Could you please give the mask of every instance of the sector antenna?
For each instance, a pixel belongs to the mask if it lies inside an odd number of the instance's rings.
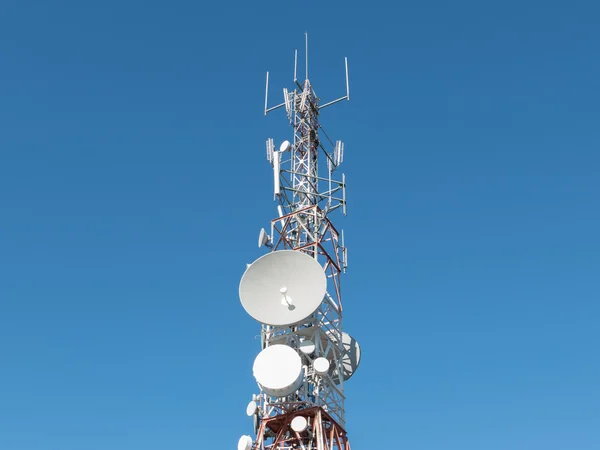
[[[338,231],[332,220],[335,215],[346,214],[346,176],[339,171],[344,158],[344,144],[341,140],[332,141],[319,120],[324,108],[349,99],[348,63],[344,59],[345,83],[340,90],[346,94],[322,104],[308,76],[308,36],[306,38],[305,80],[297,79],[298,59],[296,50],[292,88],[283,88],[283,100],[274,106],[269,106],[269,75],[267,71],[264,111],[265,115],[282,107],[292,130],[288,137],[277,142],[272,137],[266,140],[266,155],[272,169],[273,196],[276,202],[276,215],[270,222],[270,227],[259,230],[258,246],[268,252],[247,266],[239,284],[239,296],[243,308],[261,327],[260,342],[251,371],[259,391],[247,399],[246,415],[251,416],[255,436],[241,435],[237,450],[350,450],[345,418],[345,382],[356,373],[360,360],[360,348],[356,340],[343,330],[341,284],[348,260],[343,231]]]

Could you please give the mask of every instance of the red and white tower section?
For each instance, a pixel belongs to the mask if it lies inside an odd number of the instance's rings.
[[[297,81],[297,51],[295,60],[293,89],[283,89],[283,103],[268,108],[269,76],[267,71],[265,114],[283,108],[293,131],[291,139],[276,144],[271,138],[266,141],[267,158],[274,170],[274,196],[277,203],[277,217],[271,220],[270,229],[260,231],[258,245],[271,251],[249,265],[240,282],[239,292],[242,305],[248,314],[261,324],[261,347],[252,368],[258,387],[247,408],[247,415],[253,417],[255,436],[243,435],[238,442],[238,450],[349,450],[350,446],[345,426],[344,407],[344,385],[357,369],[360,361],[360,346],[342,327],[343,312],[341,280],[347,266],[347,254],[343,234],[334,225],[331,218],[339,212],[346,214],[346,190],[345,177],[339,169],[344,157],[344,144],[340,141],[331,141],[319,121],[321,110],[349,98],[348,65],[345,59],[346,95],[322,105],[308,77],[308,50],[304,82]]]

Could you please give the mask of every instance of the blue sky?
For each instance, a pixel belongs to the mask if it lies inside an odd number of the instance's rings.
[[[398,448],[409,450],[600,449],[600,362],[598,357],[600,301],[599,179],[600,163],[600,8],[592,1],[354,3],[105,1],[101,2],[49,1],[5,1],[0,9],[0,448],[4,450],[113,450],[230,449],[253,427],[243,411],[255,387],[251,372],[259,327],[240,306],[236,290],[246,264],[263,254],[256,246],[257,232],[276,215],[270,166],[265,159],[264,141],[271,136],[278,142],[292,135],[283,114],[262,115],[265,70],[270,70],[274,95],[292,82],[294,48],[302,49],[305,30],[310,36],[311,80],[323,101],[344,95],[343,56],[349,57],[352,101],[324,110],[320,120],[331,137],[344,140],[349,216],[334,219],[346,232],[350,265],[344,284],[345,328],[362,343],[363,361],[347,388],[347,425],[353,449]]]

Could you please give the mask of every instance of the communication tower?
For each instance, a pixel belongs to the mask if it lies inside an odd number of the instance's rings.
[[[282,141],[277,150],[273,139],[266,140],[266,156],[273,168],[274,181],[273,185],[278,214],[271,222],[269,230],[261,229],[257,245],[271,250],[247,267],[239,286],[240,300],[247,313],[261,324],[261,350],[253,363],[253,373],[259,389],[248,405],[246,413],[254,419],[255,438],[245,434],[238,442],[238,450],[350,450],[344,419],[344,383],[355,373],[360,361],[360,348],[356,340],[343,331],[341,277],[346,269],[348,261],[343,232],[339,232],[329,218],[336,209],[346,215],[346,184],[344,174],[337,175],[344,156],[343,141],[332,142],[319,122],[320,110],[349,98],[348,65],[345,58],[346,95],[322,105],[308,77],[308,39],[306,35],[305,79],[300,83],[297,78],[297,50],[295,54],[293,89],[283,89],[283,103],[268,107],[269,75],[267,71],[264,114],[284,107],[289,122],[293,129],[293,139]]]

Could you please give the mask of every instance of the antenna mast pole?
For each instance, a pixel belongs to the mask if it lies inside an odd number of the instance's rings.
[[[303,367],[303,384],[292,392],[280,397],[262,385],[255,372],[261,393],[253,396],[247,412],[255,418],[256,440],[242,435],[238,450],[278,450],[282,449],[349,450],[350,446],[345,430],[344,397],[344,383],[357,369],[360,357],[360,347],[351,336],[343,332],[342,317],[341,276],[346,270],[347,254],[343,234],[339,232],[329,218],[336,209],[346,214],[346,184],[344,175],[338,176],[337,170],[343,161],[344,144],[340,141],[333,142],[325,132],[319,122],[320,110],[349,98],[348,64],[345,58],[346,81],[346,95],[322,105],[309,80],[308,61],[308,34],[305,34],[306,52],[305,79],[301,84],[296,80],[297,68],[297,50],[294,59],[294,90],[283,89],[284,102],[268,108],[269,76],[267,71],[264,114],[283,107],[293,131],[293,142],[284,141],[276,151],[273,139],[267,139],[267,158],[274,169],[274,196],[278,204],[278,216],[271,221],[270,233],[261,232],[259,246],[266,245],[276,257],[282,256],[276,252],[289,250],[306,254],[318,262],[325,274],[327,288],[320,304],[313,313],[291,324],[273,325],[258,319],[262,324],[261,339],[262,351],[257,359],[272,346],[288,346],[300,355]],[[302,305],[303,298],[288,299],[285,286],[280,291],[290,308]],[[242,293],[244,281],[258,261],[270,255],[265,255],[247,269],[240,287],[241,302],[247,310]],[[301,285],[314,285],[314,278],[307,274]],[[273,367],[272,373],[276,373],[281,368]],[[253,293],[244,287],[244,294]]]

